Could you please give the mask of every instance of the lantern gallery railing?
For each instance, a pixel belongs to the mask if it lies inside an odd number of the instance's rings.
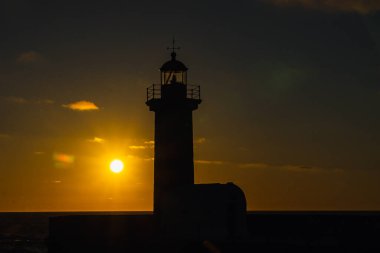
[[[147,88],[147,101],[151,100],[152,99],[160,99],[161,97],[161,86],[163,85],[159,84],[155,84],[151,85],[151,86]]]
[[[191,85],[187,84],[186,87],[186,98],[190,99],[199,100],[201,99],[200,88],[200,86],[198,85]],[[154,99],[161,99],[161,89],[162,85],[160,84],[154,84],[147,88],[147,101]]]
[[[201,98],[200,93],[200,86],[198,85],[186,85],[187,87],[187,98],[198,100],[202,99]]]

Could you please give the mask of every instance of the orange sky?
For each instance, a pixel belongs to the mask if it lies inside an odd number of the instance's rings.
[[[343,7],[336,1],[328,1],[322,6],[313,1],[244,1],[235,5],[221,1],[218,5],[205,1],[191,1],[185,9],[174,1],[170,3],[120,2],[92,1],[90,5],[83,0],[56,2],[17,0],[0,3],[2,38],[0,48],[0,211],[137,210],[152,210],[154,115],[145,104],[146,88],[160,80],[158,68],[170,58],[167,48],[174,33],[180,47],[177,57],[189,67],[188,83],[201,86],[202,103],[194,115],[195,182],[200,183],[234,182],[245,190],[249,210],[379,210],[380,146],[380,71],[380,17],[378,5],[363,1]],[[110,173],[109,164],[114,157],[125,161],[125,170],[119,174]]]

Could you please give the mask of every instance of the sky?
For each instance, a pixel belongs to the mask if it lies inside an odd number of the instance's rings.
[[[195,183],[219,183],[234,182],[244,190],[249,210],[380,210],[380,204],[380,86],[380,1],[292,0],[188,1],[184,4],[179,1],[81,1],[3,0],[0,6],[0,211],[38,211],[153,210],[154,115],[145,104],[147,87],[160,81],[159,67],[171,57],[167,49],[174,35],[180,48],[176,57],[188,66],[188,82],[201,86],[202,104],[193,114],[194,125]],[[116,158],[123,160],[126,168],[118,175],[109,171],[109,162]]]

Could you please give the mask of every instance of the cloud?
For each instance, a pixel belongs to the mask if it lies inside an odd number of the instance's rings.
[[[54,101],[50,99],[27,99],[22,97],[12,96],[8,96],[10,97],[5,97],[5,100],[10,103],[19,104],[54,104]]]
[[[246,168],[261,169],[265,169],[269,167],[270,167],[270,165],[263,163],[243,163],[238,165],[241,168]]]
[[[24,52],[19,55],[18,56],[16,59],[17,62],[20,63],[24,63],[24,64],[28,63],[32,63],[40,61],[43,59],[43,56],[39,53],[35,51],[26,51],[28,52]]]
[[[264,2],[270,2],[278,6],[302,6],[306,8],[313,9],[328,11],[355,12],[362,14],[367,14],[371,12],[375,12],[380,10],[380,0],[261,0]]]
[[[6,140],[11,138],[12,137],[8,134],[4,134],[0,133],[0,140]]]
[[[147,147],[148,148],[153,149],[154,147],[155,142],[152,140],[148,141],[144,141],[144,143]]]
[[[200,164],[215,165],[221,165],[225,163],[223,161],[215,160],[196,160],[193,162]]]
[[[195,140],[194,141],[195,144],[202,144],[206,142],[206,138],[205,137],[201,137],[199,138],[198,138]]]
[[[154,141],[152,140],[148,140],[150,141],[143,141],[144,146],[139,143],[140,144],[132,145],[131,145],[127,147],[132,150],[136,150],[153,149],[154,147]]]
[[[146,149],[148,147],[146,146],[140,146],[142,145],[139,146],[135,145],[131,145],[130,147],[129,145],[129,149],[136,150]]]
[[[262,163],[242,163],[244,164],[240,164],[237,166],[241,168],[262,169],[271,169],[288,171],[297,172],[308,173],[312,173],[337,172],[341,172],[344,170],[335,168],[334,169],[328,168],[313,167],[309,166],[297,165],[277,165]]]
[[[20,104],[24,104],[29,103],[27,102],[29,101],[24,98],[20,97],[16,97],[10,96],[12,97],[6,97],[5,100],[11,103]]]
[[[99,110],[99,108],[95,103],[88,101],[84,100],[80,100],[82,101],[79,101],[67,104],[61,105],[64,107],[72,110],[79,111],[88,111]]]
[[[93,139],[88,139],[87,141],[89,142],[103,144],[105,141],[105,139],[98,137],[95,136]]]
[[[39,104],[54,104],[54,101],[50,99],[43,99],[41,100],[34,100],[34,103]]]
[[[57,152],[53,154],[53,160],[55,163],[55,167],[60,168],[66,168],[73,164],[75,160],[75,157],[72,155],[64,153]]]

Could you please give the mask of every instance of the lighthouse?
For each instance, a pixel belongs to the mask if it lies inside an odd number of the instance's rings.
[[[177,60],[176,49],[173,42],[172,52],[170,60],[164,63],[160,69],[160,84],[154,84],[147,89],[147,99],[146,103],[151,111],[155,112],[155,131],[154,178],[154,214],[160,214],[162,210],[162,197],[167,193],[173,192],[186,187],[191,187],[194,183],[193,141],[193,133],[192,112],[197,109],[201,102],[200,93],[200,86],[187,84],[187,72],[188,68],[181,61]]]
[[[147,88],[147,97],[146,104],[155,114],[155,123],[154,182],[154,196],[153,211],[159,225],[160,234],[171,238],[195,240],[213,239],[218,240],[240,237],[246,235],[246,201],[244,193],[238,186],[232,183],[220,184],[194,184],[193,130],[193,111],[197,110],[201,102],[200,86],[188,84],[187,66],[177,59],[176,48],[173,40],[171,59],[165,62],[160,69],[160,84],[154,84]]]

